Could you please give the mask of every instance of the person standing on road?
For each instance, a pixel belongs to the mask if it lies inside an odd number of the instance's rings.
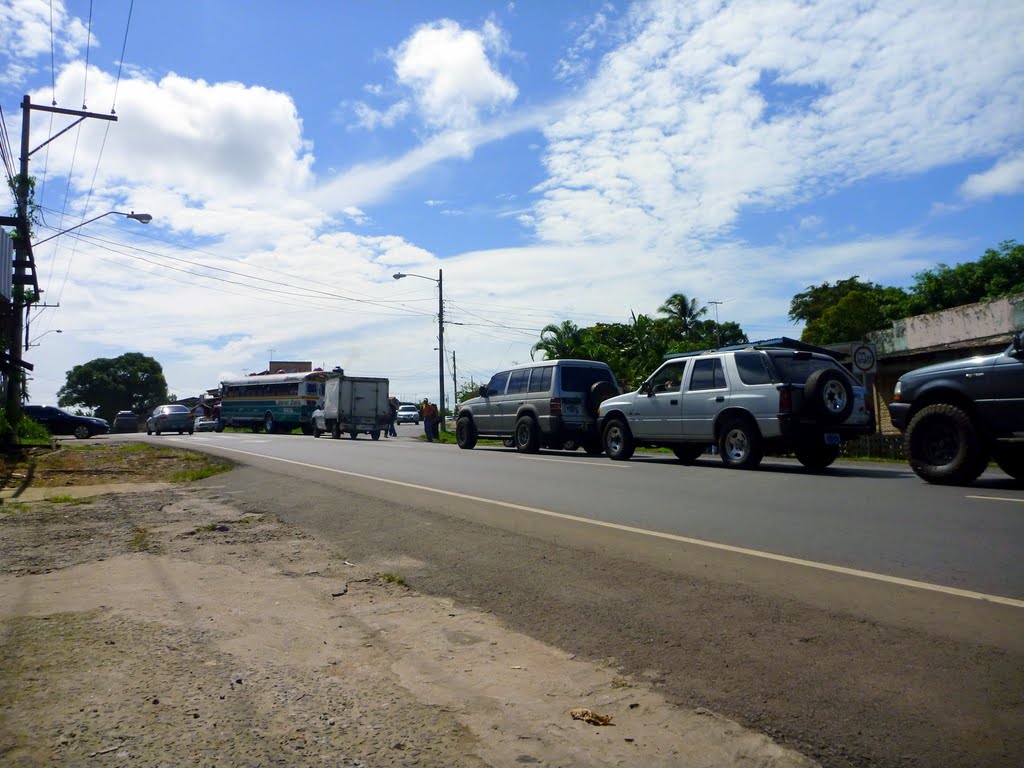
[[[423,402],[422,409],[424,424],[424,431],[428,442],[433,442],[436,429],[435,423],[437,418],[437,409],[426,397]]]
[[[388,399],[389,425],[385,435],[387,437],[398,437],[396,427],[397,413],[399,405],[399,401],[395,396]]]

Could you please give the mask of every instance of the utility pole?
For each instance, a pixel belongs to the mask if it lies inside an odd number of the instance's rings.
[[[30,235],[31,229],[29,205],[30,187],[29,162],[31,155],[88,118],[117,121],[117,116],[31,104],[30,96],[25,95],[22,102],[23,115],[21,143],[20,172],[16,188],[18,233],[12,281],[12,314],[8,339],[7,371],[8,375],[5,409],[11,432],[5,438],[12,444],[17,441],[16,429],[21,417],[22,384],[23,370],[32,370],[33,366],[22,359],[22,337],[30,305],[39,299],[39,290]],[[79,118],[35,148],[30,150],[31,110],[74,116]],[[29,285],[32,290],[31,296],[27,296]]]
[[[724,302],[721,301],[710,301],[707,303],[714,305],[715,309],[716,336],[717,340],[717,346],[719,349],[722,345],[718,310],[718,306]]]
[[[438,318],[439,332],[438,336],[439,366],[439,386],[440,400],[439,404],[440,428],[443,431],[447,431],[445,412],[445,400],[444,367],[445,358],[444,347],[444,317],[443,294],[443,271],[439,267],[438,278],[438,289],[439,305]]]
[[[453,349],[452,356],[452,369],[453,387],[452,391],[453,399],[453,416],[454,414],[454,410],[457,406],[456,400],[457,394],[457,377],[456,354]]]

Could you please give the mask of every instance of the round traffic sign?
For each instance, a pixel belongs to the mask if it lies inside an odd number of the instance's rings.
[[[873,371],[876,365],[876,356],[873,347],[868,345],[861,345],[855,348],[852,356],[854,365],[860,372],[865,373]]]

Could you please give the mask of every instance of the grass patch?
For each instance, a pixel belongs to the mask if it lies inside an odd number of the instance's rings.
[[[225,465],[215,464],[201,467],[194,469],[182,470],[174,472],[170,475],[170,482],[177,483],[181,483],[197,481],[229,471],[232,467]]]
[[[210,523],[195,527],[195,533],[209,533],[228,530],[227,526],[219,523]]]
[[[399,575],[388,572],[386,573],[380,574],[379,578],[383,583],[394,584],[405,587],[408,587],[407,582]]]
[[[145,443],[127,443],[120,447],[121,452],[126,453],[138,453],[152,450],[152,447]]]
[[[136,552],[145,552],[154,547],[155,543],[147,529],[137,526],[133,526],[130,530],[132,535],[129,541],[129,550]]]
[[[75,505],[90,504],[94,503],[94,498],[89,497],[87,498],[71,496],[72,495],[57,495],[55,496],[47,497],[44,501],[51,503],[62,503]]]
[[[12,515],[29,511],[31,508],[29,504],[22,502],[14,502],[6,501],[2,504],[0,504],[0,515],[4,514],[8,514]]]

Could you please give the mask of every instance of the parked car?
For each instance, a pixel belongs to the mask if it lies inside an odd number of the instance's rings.
[[[399,406],[396,419],[397,423],[412,423],[418,426],[421,418],[419,410],[416,405],[404,404]]]
[[[147,420],[147,436],[154,433],[159,435],[163,432],[171,432],[176,431],[180,434],[186,432],[193,435],[194,427],[194,416],[190,409],[183,405],[168,404],[157,406]]]
[[[73,435],[81,440],[99,434],[106,434],[109,430],[109,423],[103,419],[72,414],[60,408],[43,405],[24,405],[23,410],[24,414],[44,427],[53,435]]]
[[[738,349],[690,353],[673,356],[654,372],[636,391],[602,402],[599,419],[606,454],[614,460],[629,460],[637,446],[670,448],[682,464],[692,464],[710,447],[716,444],[723,462],[731,468],[756,468],[766,452],[793,453],[807,469],[822,470],[838,458],[841,442],[874,432],[874,415],[864,389],[834,358],[795,343],[790,346],[751,345]]]
[[[117,413],[114,420],[110,431],[114,433],[138,432],[138,418],[135,413],[129,410],[122,410]]]
[[[887,404],[892,424],[904,433],[904,446],[911,468],[922,479],[933,484],[970,484],[983,472],[990,459],[995,459],[1000,468],[1017,480],[1024,480],[1024,330],[1014,335],[1012,344],[1001,354],[977,357],[922,367],[903,375],[895,385],[893,402]]]
[[[211,432],[216,430],[217,422],[211,419],[204,417],[197,417],[194,421],[194,430],[197,432]]]
[[[600,455],[602,448],[597,423],[598,407],[603,400],[619,393],[620,389],[609,366],[603,362],[565,359],[544,361],[520,365],[494,374],[486,385],[480,387],[479,396],[459,403],[456,418],[456,439],[460,448],[473,449],[479,437],[492,437],[512,442],[518,451],[531,454],[543,447],[561,449],[570,440],[582,445],[587,454]]]

